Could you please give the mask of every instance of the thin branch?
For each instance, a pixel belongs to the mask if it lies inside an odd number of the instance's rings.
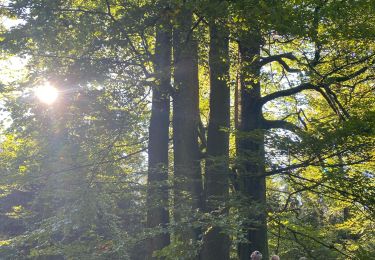
[[[334,83],[344,82],[352,79],[362,74],[368,70],[370,68],[367,66],[364,67],[348,75],[339,77],[331,77],[326,80],[328,83],[330,85]]]
[[[336,94],[327,86],[326,85],[325,89],[327,93],[328,94],[332,97],[334,102],[338,105],[338,109],[344,114],[346,118],[350,118],[350,114],[348,112],[341,103],[338,98]],[[345,119],[344,117],[343,119]]]
[[[283,60],[281,59],[277,61],[278,63],[282,65],[282,66],[287,72],[292,73],[298,73],[302,71],[299,69],[290,68],[289,65]]]
[[[296,235],[299,235],[307,238],[314,241],[315,242],[327,248],[332,249],[345,256],[349,258],[351,258],[351,256],[343,252],[334,246],[334,244],[328,244],[324,242],[323,242],[316,238],[298,231],[297,231],[286,226],[281,223],[278,223],[294,235],[296,239]]]
[[[102,165],[105,164],[110,164],[116,162],[122,161],[123,160],[128,159],[133,156],[141,153],[147,150],[148,148],[146,147],[141,149],[123,156],[117,158],[112,160],[103,160],[99,163],[95,162],[86,164],[78,165],[73,167],[67,168],[53,172],[49,173],[49,175],[56,174],[58,174],[68,172],[85,168],[93,167],[97,167],[100,163]]]
[[[262,125],[263,125],[265,130],[274,129],[276,128],[288,130],[294,133],[297,133],[300,129],[295,125],[294,124],[284,120],[269,120],[263,119]]]

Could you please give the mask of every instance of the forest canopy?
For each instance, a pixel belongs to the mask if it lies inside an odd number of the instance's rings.
[[[253,251],[259,250],[265,259],[277,254],[282,259],[375,259],[375,0],[344,1],[324,0],[126,0],[0,0],[0,259],[159,259],[248,260]]]

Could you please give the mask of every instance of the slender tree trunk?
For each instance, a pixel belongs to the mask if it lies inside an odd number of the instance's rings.
[[[264,138],[264,133],[262,123],[262,107],[259,102],[261,98],[260,74],[259,57],[260,53],[261,37],[259,32],[255,29],[248,33],[247,38],[241,39],[239,49],[241,55],[242,63],[241,88],[241,101],[240,130],[244,136],[241,137],[238,143],[238,154],[240,162],[239,173],[240,171],[240,181],[239,185],[241,194],[251,202],[251,210],[246,211],[248,221],[245,226],[249,243],[244,243],[239,245],[239,255],[241,260],[248,260],[251,252],[255,250],[259,250],[265,259],[268,259],[268,248],[266,218],[266,188],[265,177],[258,177],[264,173],[265,163]]]
[[[240,52],[238,49],[237,61],[236,59],[237,64],[236,79],[236,84],[234,90],[234,126],[237,131],[239,129],[240,121],[240,103],[241,97],[239,91],[240,93],[241,85],[241,57]],[[236,150],[238,147],[238,139],[236,135],[235,139],[236,145]]]
[[[210,78],[210,114],[207,141],[207,158],[206,163],[205,182],[206,204],[205,208],[206,212],[211,212],[226,204],[228,198],[229,188],[228,178],[229,174],[229,134],[228,130],[230,126],[230,90],[227,85],[227,81],[229,76],[229,62],[228,43],[229,33],[223,26],[217,25],[213,20],[210,24],[210,49],[209,56]],[[204,244],[202,254],[202,259],[209,260],[224,260],[229,259],[229,236],[223,233],[220,227],[213,225],[204,238]],[[220,214],[228,213],[225,211]]]
[[[168,176],[168,156],[169,134],[170,99],[169,95],[171,78],[171,25],[165,16],[161,23],[157,28],[154,66],[157,82],[153,90],[151,119],[149,130],[149,141],[148,154],[149,160],[148,165],[148,169],[147,220],[147,228],[153,228],[158,227],[163,228],[169,223],[168,200],[168,188],[167,184]],[[152,254],[155,250],[159,250],[168,245],[170,241],[169,233],[161,233],[147,240],[147,258],[152,260]]]
[[[192,212],[201,208],[203,191],[200,161],[200,153],[198,141],[199,111],[199,92],[197,43],[193,37],[192,26],[192,11],[182,6],[177,14],[173,36],[174,56],[174,76],[175,92],[173,98],[173,133],[174,155],[174,175],[175,179],[174,202],[174,215],[176,221],[180,221],[182,217],[191,217]],[[196,241],[199,235],[199,230],[191,228],[185,228],[180,235],[180,239]]]

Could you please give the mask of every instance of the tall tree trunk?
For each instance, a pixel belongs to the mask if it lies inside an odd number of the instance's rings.
[[[268,259],[268,248],[266,218],[266,188],[265,177],[258,177],[263,174],[265,169],[264,133],[262,124],[263,118],[262,111],[262,107],[260,103],[261,95],[259,58],[260,54],[261,37],[258,29],[254,29],[248,33],[247,37],[240,40],[239,50],[241,55],[242,65],[241,86],[241,101],[240,130],[243,134],[238,143],[238,154],[240,162],[239,173],[239,177],[240,181],[239,185],[241,194],[251,203],[251,210],[246,212],[248,221],[245,225],[247,236],[249,243],[243,243],[239,245],[239,255],[241,260],[248,260],[251,252],[255,250],[260,251],[265,259]]]
[[[157,27],[154,65],[157,82],[153,90],[151,120],[150,119],[148,156],[149,158],[148,167],[147,222],[147,228],[153,228],[158,227],[163,228],[169,223],[168,200],[168,188],[167,184],[168,176],[168,156],[169,134],[170,98],[169,94],[171,79],[171,24],[165,16]],[[161,233],[147,240],[147,258],[152,260],[152,254],[155,250],[159,250],[168,245],[170,241],[169,233]]]
[[[240,94],[241,84],[241,55],[239,49],[238,49],[237,53],[238,51],[236,62],[236,82],[234,90],[234,126],[237,131],[239,129],[240,121],[240,113],[241,115],[240,108],[240,102],[241,98]],[[236,150],[238,147],[238,138],[236,135],[235,140],[235,144]]]
[[[210,46],[209,57],[210,79],[210,112],[207,141],[207,154],[205,178],[205,185],[206,201],[205,208],[206,212],[211,212],[226,204],[229,193],[229,185],[228,181],[229,171],[229,134],[228,130],[230,126],[230,90],[227,85],[227,81],[229,76],[229,60],[228,43],[229,33],[222,25],[216,25],[214,20],[210,24]],[[202,254],[202,259],[209,260],[224,260],[229,259],[229,247],[230,243],[228,235],[222,233],[222,229],[214,224],[213,226],[204,237],[204,244]],[[228,212],[220,212],[225,214]]]
[[[177,14],[173,36],[174,56],[174,76],[175,92],[173,98],[173,133],[174,155],[174,167],[175,187],[174,200],[175,208],[174,212],[176,221],[180,221],[182,217],[191,217],[191,213],[197,209],[201,209],[203,192],[200,159],[200,153],[198,139],[199,113],[199,93],[198,70],[198,62],[197,43],[193,37],[192,26],[192,11],[182,6]],[[186,228],[181,234],[181,239],[195,241],[199,235],[199,230],[191,228]]]

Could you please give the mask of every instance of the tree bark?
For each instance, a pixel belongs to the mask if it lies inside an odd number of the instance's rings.
[[[260,71],[260,66],[259,62],[261,42],[260,32],[256,29],[252,29],[247,35],[240,40],[239,49],[241,56],[242,64],[241,87],[241,106],[240,125],[239,130],[243,135],[239,140],[238,145],[239,171],[239,186],[241,194],[246,200],[250,202],[251,209],[245,212],[247,220],[245,224],[246,234],[249,243],[241,243],[238,248],[239,252],[239,256],[241,260],[248,260],[252,251],[258,250],[262,253],[264,258],[268,260],[268,248],[266,218],[266,184],[265,177],[258,177],[263,176],[265,169],[264,132],[262,109],[261,98]]]
[[[192,217],[193,212],[201,208],[203,192],[200,159],[200,153],[198,139],[199,113],[199,93],[198,70],[198,62],[197,43],[193,36],[192,27],[192,22],[193,18],[192,11],[182,6],[177,14],[173,36],[174,56],[174,78],[175,90],[173,98],[173,133],[174,155],[174,177],[175,181],[174,200],[174,215],[176,222],[180,221],[182,217]],[[180,237],[183,241],[188,240],[196,241],[200,233],[198,229],[192,228],[186,228],[181,232]]]
[[[210,46],[209,57],[210,79],[210,112],[207,141],[207,155],[205,177],[205,191],[206,197],[205,210],[209,213],[217,210],[219,206],[227,207],[227,202],[229,194],[229,185],[228,181],[229,171],[229,134],[228,130],[230,126],[230,90],[227,85],[227,81],[229,77],[229,58],[228,43],[229,33],[222,25],[216,25],[214,20],[210,24]],[[212,227],[204,237],[204,244],[202,252],[202,259],[209,260],[224,260],[229,259],[229,247],[230,243],[229,236],[223,233],[221,228],[214,223]],[[220,213],[227,214],[227,209]]]
[[[167,184],[168,178],[168,157],[169,135],[170,100],[171,68],[171,24],[165,16],[161,23],[157,25],[156,35],[154,67],[156,76],[156,85],[153,89],[151,119],[150,118],[148,157],[149,157],[148,166],[147,223],[147,228],[153,228],[157,227],[164,228],[169,223],[168,198],[169,189]],[[168,245],[170,241],[170,235],[166,232],[161,232],[147,240],[147,258],[152,260],[152,254],[155,250],[159,250]]]

